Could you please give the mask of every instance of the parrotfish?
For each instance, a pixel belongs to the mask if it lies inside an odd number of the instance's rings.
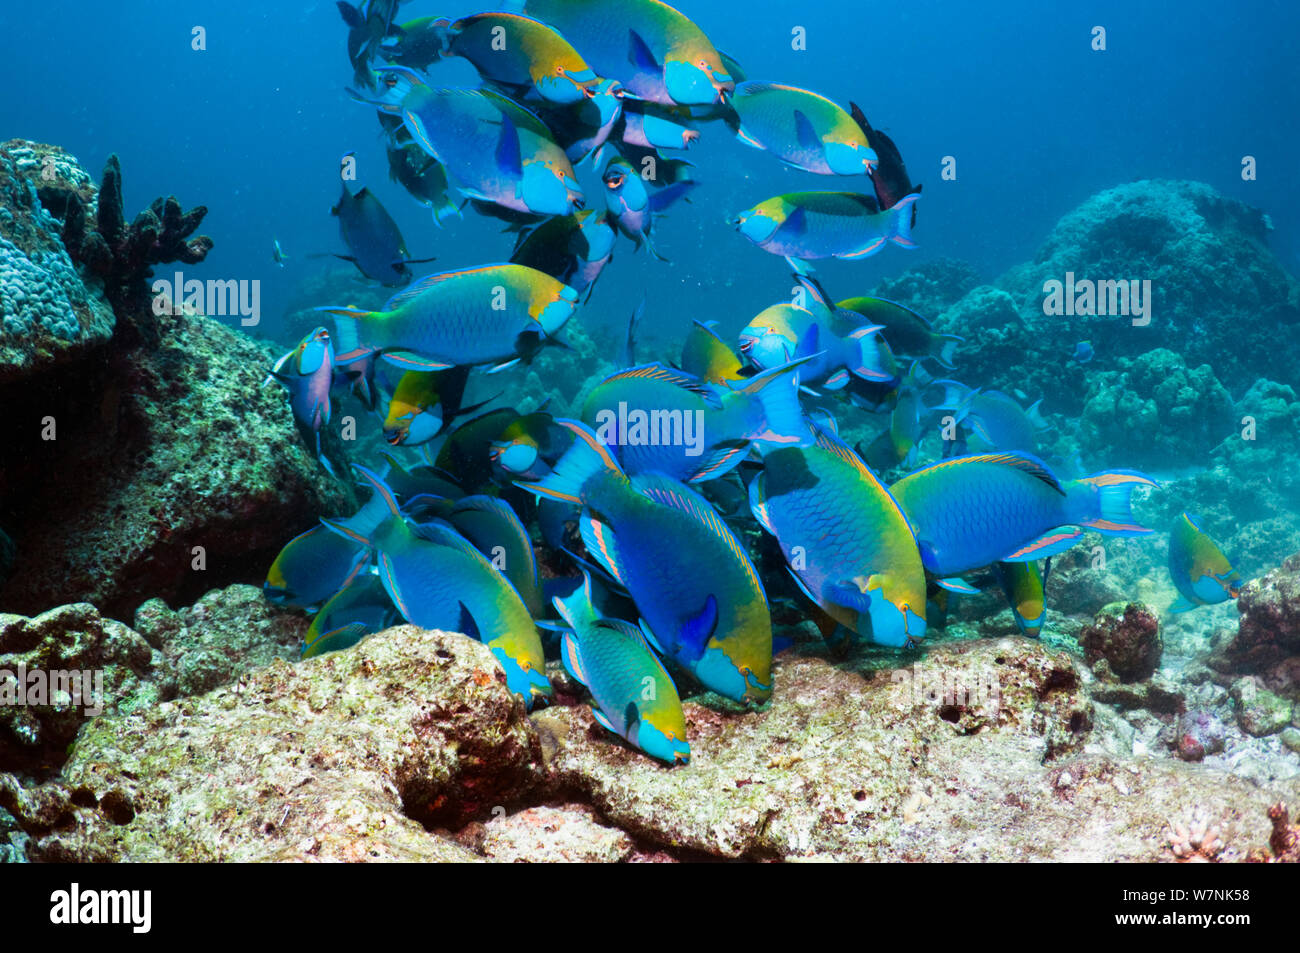
[[[402,515],[395,496],[377,475],[361,466],[353,467],[388,508],[388,515],[367,539],[375,552],[379,576],[390,598],[405,620],[423,628],[465,633],[485,644],[505,670],[508,690],[522,697],[527,707],[548,699],[553,691],[545,676],[541,640],[527,608],[515,587],[467,540],[445,524],[436,523],[413,527]],[[348,538],[354,538],[350,529],[326,520],[326,525]]]
[[[540,616],[546,609],[535,555],[530,537],[512,507],[498,497],[475,495],[455,500],[447,514],[446,521],[488,559],[494,568],[503,573],[516,590],[533,616]]]
[[[688,763],[690,754],[682,705],[674,683],[638,628],[624,621],[600,617],[592,602],[591,577],[584,573],[583,585],[566,598],[554,597],[553,603],[571,630],[564,634],[561,653],[565,668],[592,693],[595,721],[644,752],[669,764]]]
[[[840,623],[863,638],[885,645],[899,647],[915,643],[925,635],[926,581],[920,554],[905,514],[888,489],[849,447],[827,429],[813,424],[817,442],[808,448],[784,447],[763,453],[763,470],[750,484],[751,509],[762,527],[775,536],[799,586],[810,599]]]
[[[440,162],[427,154],[414,142],[408,142],[401,145],[389,145],[387,152],[391,178],[401,184],[416,201],[430,209],[435,223],[440,226],[444,220],[457,216],[461,210],[449,194],[450,187],[445,169]]]
[[[772,632],[769,609],[761,581],[747,553],[708,501],[678,482],[658,474],[629,478],[592,431],[578,421],[561,420],[577,437],[551,474],[540,482],[519,485],[536,494],[583,506],[581,532],[588,554],[630,593],[641,616],[641,626],[653,648],[688,668],[705,687],[733,700],[758,704],[771,695]]]
[[[946,392],[942,402],[936,406],[936,410],[951,412],[958,423],[964,423],[978,439],[972,449],[979,451],[996,450],[1036,452],[1039,434],[1050,428],[1039,412],[1040,399],[1026,410],[1013,398],[999,391],[974,389],[955,381],[944,380],[933,383],[945,385]]]
[[[317,308],[337,316],[337,360],[342,364],[379,351],[385,361],[409,370],[440,370],[456,365],[495,364],[495,371],[533,357],[569,320],[577,301],[577,292],[550,276],[526,266],[505,263],[434,275],[422,279],[390,299],[379,312],[349,307]]]
[[[922,187],[911,182],[899,151],[892,139],[883,132],[872,128],[862,111],[855,103],[850,103],[850,113],[877,153],[879,161],[870,171],[877,201],[881,208],[890,208],[907,195],[921,192]],[[916,206],[912,205],[911,225],[916,226]]]
[[[438,471],[455,475],[463,487],[470,492],[481,492],[498,484],[493,455],[494,444],[510,424],[521,416],[512,408],[499,408],[480,415],[463,423],[450,433],[431,462]],[[427,454],[430,448],[427,444],[423,449]]]
[[[301,656],[305,659],[350,647],[358,642],[366,635],[391,626],[401,619],[375,572],[362,572],[330,598],[315,616],[304,637]]]
[[[922,399],[918,381],[919,365],[915,363],[899,387],[894,406],[891,411],[889,427],[878,435],[861,454],[868,465],[879,471],[889,470],[901,464],[911,467],[915,463],[922,434],[922,422],[929,412]]]
[[[681,369],[686,373],[712,384],[726,385],[744,379],[742,362],[730,346],[722,340],[714,329],[717,325],[716,321],[703,322],[695,320],[683,344],[681,359]]]
[[[725,69],[720,55],[699,27],[677,10],[658,0],[525,0],[521,11],[554,27],[580,49],[591,67],[601,76],[617,80],[637,98],[665,104],[706,104],[718,102],[735,87]]]
[[[1169,544],[1169,569],[1172,580],[1180,595],[1171,608],[1171,612],[1185,612],[1198,606],[1218,604],[1239,597],[1242,579],[1217,544],[1201,529],[1199,519],[1187,512],[1182,512],[1171,530]]]
[[[621,371],[605,379],[588,393],[581,415],[628,474],[661,473],[687,483],[719,478],[741,462],[753,442],[780,444],[806,444],[811,440],[798,403],[797,376],[804,361],[779,366],[749,379],[718,387],[656,362]]]
[[[877,297],[859,296],[840,301],[835,306],[838,314],[853,312],[870,323],[882,327],[881,334],[889,344],[895,355],[916,359],[930,357],[946,368],[952,368],[955,349],[965,339],[957,335],[936,333],[930,322],[918,313],[897,303]]]
[[[554,139],[564,150],[571,162],[579,164],[606,143],[617,126],[623,114],[625,91],[616,80],[600,79],[594,87],[588,87],[589,94],[577,102],[565,105],[536,104],[539,117],[551,131]]]
[[[776,83],[748,81],[738,84],[729,102],[736,114],[735,131],[740,140],[753,147],[769,152],[790,166],[822,175],[860,175],[869,173],[878,162],[877,153],[870,147],[867,134],[848,112],[828,98],[808,90]]]
[[[1036,561],[1018,562],[998,562],[993,566],[994,575],[1007,598],[1017,625],[1023,635],[1038,639],[1046,616],[1046,600],[1045,595],[1046,583],[1050,573],[1051,560],[1047,559],[1041,572]]]
[[[570,104],[592,97],[599,79],[572,44],[552,26],[530,17],[504,12],[487,12],[457,20],[446,29],[446,44],[449,52],[470,62],[484,80],[508,88],[509,93],[559,104]]]
[[[617,233],[606,212],[585,210],[570,216],[556,216],[520,233],[511,261],[541,271],[566,284],[579,294],[586,292],[589,296],[596,280],[611,259]]]
[[[422,70],[443,57],[446,45],[446,32],[451,22],[445,17],[425,16],[391,27],[389,33],[378,52],[390,63],[418,70]]]
[[[446,429],[458,415],[471,413],[483,405],[461,406],[469,371],[468,367],[454,367],[443,371],[406,371],[399,379],[387,406],[383,422],[384,438],[392,445],[416,446],[432,440]]]
[[[518,417],[508,424],[491,443],[490,458],[494,467],[511,480],[537,480],[550,472],[554,464],[568,448],[573,439],[571,431],[557,423],[552,415],[543,410]]]
[[[266,382],[275,380],[284,385],[289,393],[291,407],[295,421],[303,432],[314,436],[316,456],[321,460],[320,429],[330,422],[331,414],[330,394],[334,376],[335,354],[329,333],[324,327],[318,327],[306,336],[297,347],[277,360]]]
[[[367,277],[389,287],[405,285],[411,280],[412,274],[408,264],[434,259],[411,260],[399,228],[383,205],[365,187],[353,195],[344,183],[339,203],[330,211],[339,221],[340,237],[351,254],[335,256],[352,263]]]
[[[657,161],[666,161],[659,157],[657,150],[663,149],[684,150],[700,138],[693,115],[683,107],[666,107],[639,100],[625,100],[622,113],[622,122],[615,132],[622,152],[626,147],[631,152],[653,153]]]
[[[400,116],[413,141],[443,165],[464,196],[526,215],[567,215],[582,206],[583,195],[570,161],[537,115],[493,90],[430,87],[419,74],[397,66],[380,69],[380,98],[354,97],[379,108],[384,113]]]
[[[1000,453],[957,457],[921,468],[895,483],[890,489],[910,520],[926,569],[940,577],[952,577],[999,562],[1020,562],[1048,557],[1064,551],[1079,541],[1082,526],[1110,536],[1137,536],[1152,532],[1133,521],[1129,501],[1135,486],[1158,486],[1155,480],[1134,471],[1111,470],[1063,483],[1040,461],[1028,454]]]
[[[739,214],[732,222],[752,242],[769,253],[785,256],[799,272],[807,271],[806,260],[834,257],[848,259],[862,258],[876,253],[889,241],[906,248],[916,247],[911,238],[910,206],[919,197],[915,194],[906,196],[890,209],[882,211],[873,196],[849,192],[800,192],[775,196]]]
[[[263,587],[265,599],[277,605],[299,608],[313,608],[321,606],[356,577],[363,570],[368,558],[367,539],[387,513],[382,503],[371,500],[349,519],[337,521],[338,525],[346,527],[349,535],[341,536],[327,531],[325,526],[317,526],[295,537],[284,546],[269,569]]]
[[[887,345],[879,335],[880,327],[867,324],[852,328],[842,335],[837,334],[833,312],[828,305],[812,291],[803,276],[797,276],[806,307],[784,303],[767,308],[753,319],[739,334],[740,351],[759,368],[770,368],[797,358],[809,357],[810,361],[801,374],[801,384],[811,387],[822,386],[832,390],[843,388],[849,381],[850,375],[873,381],[889,381],[896,377]]]
[[[664,260],[654,247],[652,240],[654,217],[692,189],[696,183],[684,181],[652,191],[647,188],[645,181],[622,156],[614,156],[608,162],[602,175],[608,212],[616,222],[619,230],[639,247],[644,244],[655,257]]]

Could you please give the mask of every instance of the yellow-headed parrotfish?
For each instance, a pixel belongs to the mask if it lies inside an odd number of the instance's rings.
[[[1018,627],[1023,635],[1033,638],[1038,638],[1045,621],[1046,613],[1045,587],[1050,573],[1051,560],[1047,559],[1041,572],[1036,561],[995,563],[993,569],[994,575],[1007,599]]]
[[[888,489],[849,447],[826,428],[813,424],[816,441],[812,447],[782,447],[763,453],[763,471],[749,484],[751,509],[761,525],[776,538],[801,590],[830,616],[862,638],[887,646],[900,647],[913,644],[924,636],[926,627],[926,580],[922,560],[905,514]]]
[[[621,371],[605,379],[590,391],[582,409],[582,421],[590,426],[627,474],[661,473],[687,483],[719,478],[741,462],[752,442],[802,445],[811,441],[798,401],[798,377],[803,361],[787,364],[726,386],[716,386],[656,362]]]
[[[353,195],[344,183],[339,203],[330,210],[339,221],[340,237],[349,250],[349,254],[335,256],[351,262],[367,277],[389,287],[405,285],[411,280],[412,274],[409,264],[430,261],[434,259],[410,259],[404,240],[396,223],[378,199],[365,187]]]
[[[444,523],[413,526],[402,516],[395,496],[377,475],[361,466],[353,467],[387,507],[388,515],[366,540],[374,549],[381,582],[404,620],[424,628],[464,633],[486,644],[505,671],[507,687],[523,699],[527,708],[550,697],[552,690],[545,676],[542,644],[531,616],[518,591],[471,543]],[[355,538],[353,531],[343,525],[326,521],[327,526],[348,538]]]
[[[392,445],[417,446],[428,442],[446,430],[457,416],[474,412],[492,399],[471,406],[461,406],[470,368],[461,366],[441,371],[405,371],[398,380],[383,415],[383,430],[386,441]]]
[[[544,480],[519,486],[536,494],[584,506],[580,524],[585,550],[631,595],[641,616],[641,627],[656,650],[685,666],[705,687],[733,700],[759,704],[771,695],[772,635],[770,613],[762,583],[744,548],[705,498],[677,482],[656,473],[629,479],[593,431],[578,421],[560,420],[576,434],[575,442]]]
[[[329,332],[324,327],[318,327],[311,332],[292,350],[277,360],[266,382],[275,380],[285,386],[289,393],[291,407],[295,421],[303,432],[314,436],[316,456],[322,460],[319,434],[322,427],[329,423],[331,416],[331,391],[334,373],[335,356]]]
[[[886,382],[897,378],[897,373],[887,345],[879,335],[880,327],[864,324],[839,335],[833,311],[819,295],[820,289],[803,276],[797,275],[805,308],[794,304],[780,304],[767,308],[753,319],[740,333],[739,346],[742,353],[760,369],[774,367],[797,358],[811,358],[801,374],[801,385],[836,390],[846,387],[852,375],[871,381]]]
[[[522,12],[553,26],[581,50],[588,63],[601,76],[616,79],[636,98],[664,104],[708,104],[718,102],[735,87],[724,66],[721,56],[698,26],[677,10],[659,0],[526,0],[522,5]]]
[[[717,321],[700,322],[696,319],[683,344],[681,359],[681,368],[683,372],[715,385],[726,385],[745,379],[742,362],[730,346],[721,339],[715,330]]]
[[[430,371],[461,365],[493,364],[496,371],[530,358],[556,335],[573,313],[578,297],[575,291],[547,274],[525,266],[505,263],[434,275],[420,280],[391,298],[379,312],[347,307],[316,308],[338,317],[336,359],[344,364],[379,351],[385,361],[405,369]]]
[[[1169,547],[1169,569],[1172,580],[1180,595],[1171,608],[1171,612],[1185,612],[1198,606],[1218,604],[1239,597],[1242,579],[1217,544],[1201,529],[1199,519],[1184,511],[1175,522],[1170,534]]]
[[[520,416],[508,424],[491,443],[489,454],[494,468],[511,480],[537,480],[549,473],[554,464],[572,443],[573,436],[570,430],[558,424],[550,413],[542,410]]]
[[[612,257],[617,231],[605,211],[585,210],[571,216],[555,216],[520,233],[511,261],[546,273],[581,294],[586,291],[589,297],[595,282]]]
[[[946,387],[945,397],[934,409],[951,413],[957,422],[969,428],[976,439],[971,447],[973,451],[998,450],[1036,452],[1039,434],[1050,428],[1039,412],[1040,399],[1026,410],[1013,398],[997,390],[979,390],[949,379],[932,382]]]
[[[557,104],[569,104],[593,97],[599,79],[575,48],[552,26],[530,17],[504,12],[487,12],[457,20],[446,29],[447,51],[470,62],[484,80],[503,87],[513,96],[538,99]]]
[[[304,637],[301,655],[304,659],[348,648],[360,641],[365,635],[385,629],[397,623],[400,618],[379,577],[372,570],[361,573],[329,599],[313,619]]]
[[[355,515],[337,523],[347,528],[349,535],[343,536],[328,531],[325,526],[317,526],[295,537],[284,546],[270,567],[263,588],[265,599],[277,605],[299,608],[315,608],[321,606],[356,577],[365,567],[368,557],[368,537],[386,516],[386,509],[379,503],[368,501]]]
[[[889,241],[906,248],[916,247],[911,238],[910,206],[919,197],[914,194],[905,197],[889,209],[882,211],[873,196],[850,192],[801,192],[775,196],[741,213],[731,222],[753,243],[769,253],[785,256],[798,272],[807,272],[806,260],[828,258],[856,259],[875,254]]]
[[[1000,453],[957,457],[921,468],[898,481],[890,488],[912,524],[925,567],[939,577],[951,577],[1000,562],[1020,562],[1054,556],[1078,542],[1082,526],[1110,536],[1148,535],[1151,531],[1136,523],[1130,511],[1130,497],[1135,486],[1159,486],[1153,479],[1132,470],[1111,470],[1063,483],[1039,460],[1026,454]]]
[[[919,364],[915,362],[900,385],[890,416],[889,427],[878,435],[860,454],[868,465],[879,472],[889,470],[899,465],[912,466],[916,462],[921,438],[923,420],[929,412],[922,399],[918,377],[920,370]]]
[[[620,620],[601,618],[592,603],[591,577],[584,573],[583,585],[566,598],[555,597],[552,602],[571,629],[562,636],[562,660],[567,670],[590,691],[595,705],[593,715],[598,723],[648,754],[670,764],[689,763],[690,752],[682,706],[675,684],[637,627]]]
[[[665,261],[652,244],[654,217],[692,189],[696,183],[689,181],[680,181],[652,191],[647,188],[646,181],[637,173],[626,159],[616,155],[609,160],[602,175],[608,212],[617,224],[619,230],[639,247],[644,244],[655,257]]]
[[[871,147],[866,133],[848,112],[826,97],[808,90],[776,83],[748,81],[738,84],[729,102],[736,114],[735,131],[741,142],[771,153],[789,166],[823,175],[861,175],[869,173],[878,162],[877,154]]]
[[[379,69],[381,95],[375,100],[356,94],[358,100],[378,107],[382,112],[400,116],[413,141],[440,162],[465,196],[527,215],[567,215],[583,205],[582,191],[568,157],[552,137],[548,128],[535,114],[493,90],[432,87],[415,71],[396,66]]]
[[[867,296],[859,296],[842,300],[835,305],[837,316],[851,311],[867,322],[882,327],[881,333],[896,356],[917,359],[930,357],[946,368],[952,368],[956,347],[965,340],[960,336],[935,332],[927,319],[914,311],[889,300]]]

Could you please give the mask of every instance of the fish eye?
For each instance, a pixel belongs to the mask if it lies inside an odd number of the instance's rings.
[[[589,87],[583,87],[583,94],[585,98],[590,99],[594,99],[595,95],[595,90],[588,86]]]
[[[611,189],[619,189],[623,184],[625,178],[621,175],[615,175],[606,180],[607,186]]]

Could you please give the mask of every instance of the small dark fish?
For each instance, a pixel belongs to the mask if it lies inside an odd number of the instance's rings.
[[[399,228],[383,205],[365,187],[353,195],[344,183],[339,203],[330,211],[339,221],[340,236],[351,254],[336,256],[355,264],[364,275],[390,288],[408,284],[413,276],[408,264],[434,260],[430,259],[411,260]]]
[[[850,103],[850,113],[874,148],[879,160],[877,165],[870,172],[879,205],[883,209],[891,208],[908,195],[921,192],[922,185],[912,185],[898,148],[889,136],[881,131],[873,129],[860,108],[854,103]],[[911,215],[911,227],[916,225],[916,207],[913,203]]]

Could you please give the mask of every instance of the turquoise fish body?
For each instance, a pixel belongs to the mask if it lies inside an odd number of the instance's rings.
[[[1170,534],[1169,547],[1169,569],[1171,578],[1181,597],[1171,609],[1176,612],[1186,611],[1197,606],[1218,604],[1239,597],[1242,579],[1217,544],[1201,529],[1199,519],[1185,511],[1178,518]]]

